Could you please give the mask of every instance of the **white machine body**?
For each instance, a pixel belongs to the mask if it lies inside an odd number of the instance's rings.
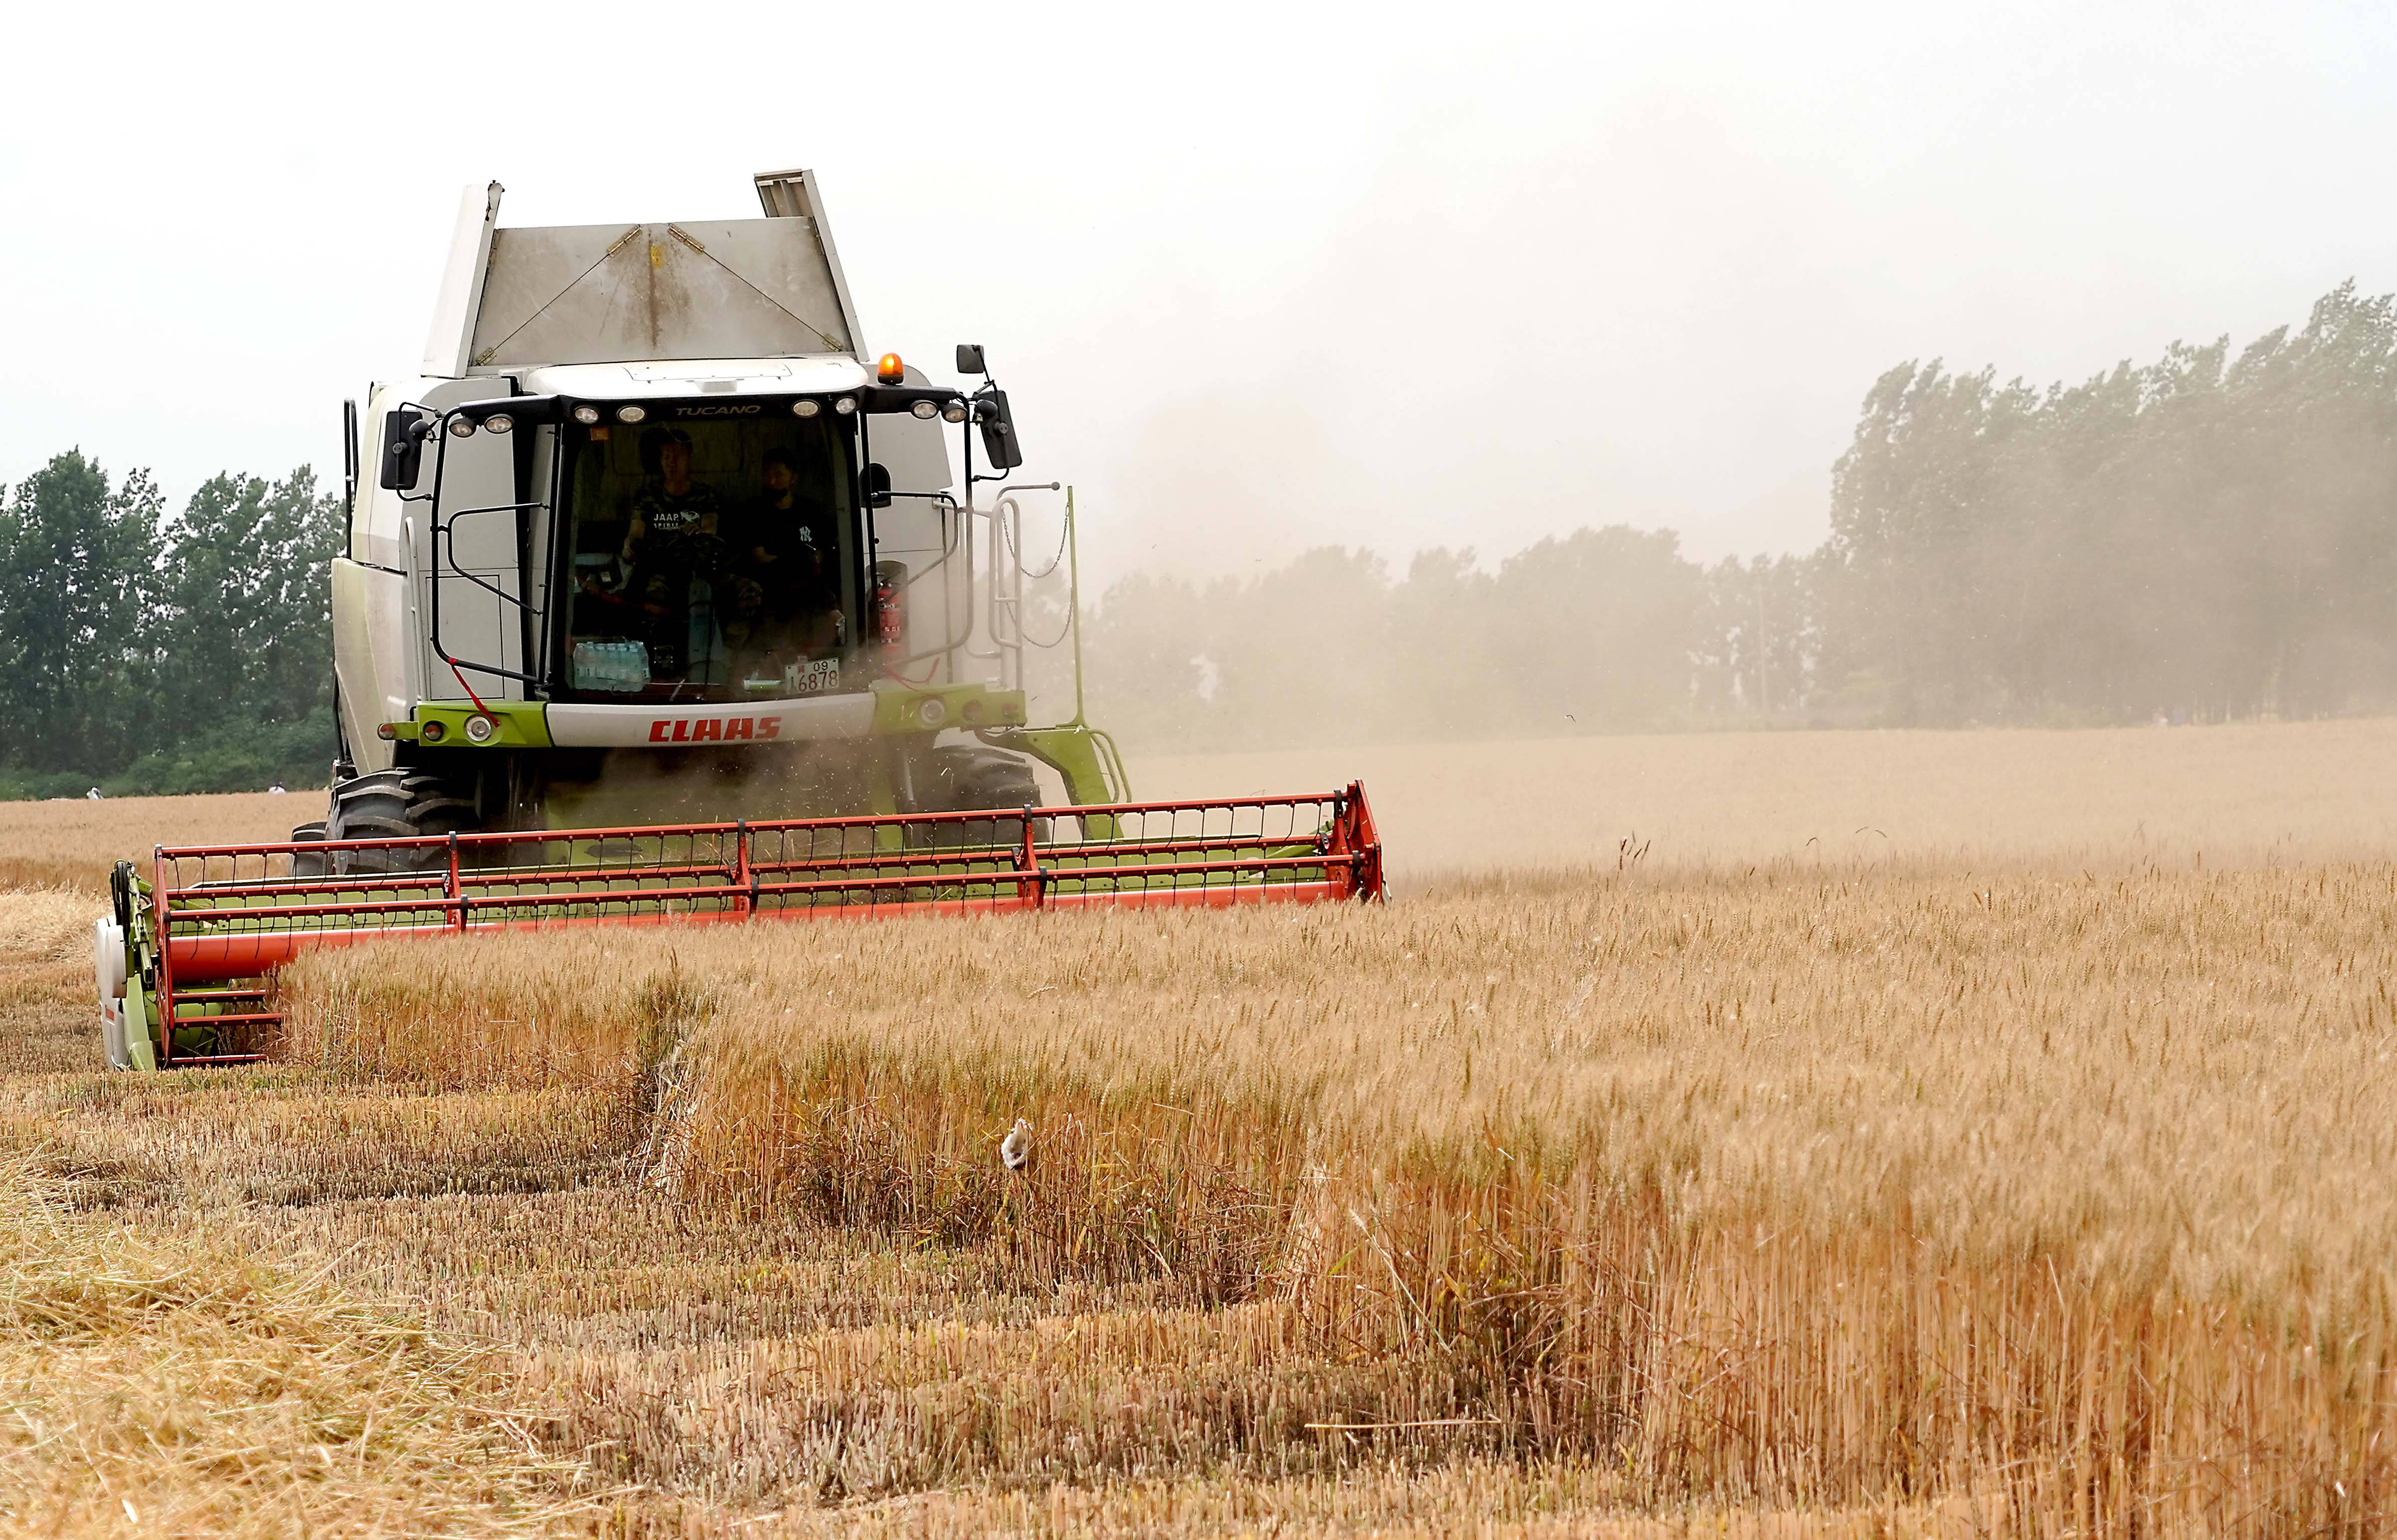
[[[809,172],[759,176],[765,219],[509,230],[497,225],[500,186],[471,191],[462,209],[421,374],[376,385],[355,420],[347,553],[332,564],[333,610],[341,738],[358,774],[388,768],[395,759],[387,724],[407,723],[424,702],[544,700],[551,744],[635,748],[679,741],[655,734],[663,684],[653,680],[632,700],[576,690],[569,618],[584,601],[563,587],[581,574],[557,551],[576,538],[550,494],[563,485],[559,457],[597,450],[627,460],[634,435],[677,430],[717,478],[755,485],[759,444],[833,420],[832,408],[889,385],[868,359]],[[855,435],[853,476],[878,465],[891,495],[857,532],[840,644],[857,650],[870,586],[883,574],[903,573],[904,633],[884,652],[904,658],[908,687],[964,684],[990,655],[970,646],[975,617],[971,512],[960,504],[948,421],[897,410],[847,412],[837,426]],[[801,659],[796,677],[825,693],[718,699],[729,681],[676,685],[668,705],[690,722],[770,717],[778,737],[862,735],[874,717],[867,681]],[[601,418],[434,437],[408,485],[381,485],[382,429],[399,412],[430,416],[519,398],[575,402]],[[671,649],[652,640],[614,644],[648,651],[637,671]],[[824,404],[807,425],[790,415],[798,398]],[[924,375],[909,367],[898,384],[930,390]],[[615,419],[627,404],[643,414],[638,426]],[[602,592],[628,615],[636,604]],[[573,564],[604,555],[575,548]]]

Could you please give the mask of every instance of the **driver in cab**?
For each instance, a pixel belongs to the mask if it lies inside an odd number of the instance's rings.
[[[642,604],[654,617],[668,614],[688,603],[690,582],[695,578],[713,582],[722,574],[724,551],[719,532],[723,503],[712,487],[692,478],[692,441],[683,430],[661,427],[649,430],[641,440],[641,458],[649,478],[631,502],[620,560],[634,576],[634,587]]]

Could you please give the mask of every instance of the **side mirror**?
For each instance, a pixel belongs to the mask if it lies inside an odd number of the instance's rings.
[[[421,472],[424,441],[430,433],[435,419],[417,408],[405,407],[386,413],[378,468],[378,485],[386,490],[407,491],[413,488]]]
[[[878,462],[869,462],[864,469],[864,501],[868,507],[877,509],[890,507],[892,501],[891,476],[887,467]]]
[[[1005,392],[993,386],[985,388],[975,394],[975,418],[979,426],[985,456],[995,471],[1005,472],[1018,468],[1022,462],[1022,454]]]
[[[956,346],[956,371],[962,375],[984,375],[988,373],[983,346],[978,344],[960,344]]]

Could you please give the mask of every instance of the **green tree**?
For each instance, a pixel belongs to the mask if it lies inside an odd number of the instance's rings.
[[[1385,736],[1395,682],[1389,663],[1390,578],[1385,563],[1368,551],[1324,547],[1302,552],[1286,564],[1244,582],[1219,581],[1205,591],[1211,634],[1203,657],[1212,674],[1210,741],[1263,747],[1287,742]]]
[[[156,699],[149,650],[155,639],[161,500],[145,473],[136,471],[114,488],[100,465],[70,449],[17,485],[0,509],[0,764],[18,770],[100,777],[122,764],[152,732]]]
[[[1699,709],[1713,714],[1737,713],[1780,721],[1807,715],[1818,641],[1813,558],[1758,556],[1748,562],[1729,557],[1705,574],[1695,670]]]
[[[1086,686],[1091,720],[1129,740],[1146,743],[1201,741],[1209,710],[1210,669],[1201,661],[1214,634],[1204,599],[1189,581],[1172,577],[1136,573],[1111,585],[1087,618],[1085,656]]]
[[[2350,282],[2322,298],[2303,328],[2268,333],[2232,357],[2229,340],[2168,346],[2155,361],[2041,391],[1908,364],[1885,374],[1867,396],[1854,441],[1834,470],[1833,533],[1816,593],[1824,618],[1818,669],[1831,681],[1864,673],[1892,681],[1895,720],[2127,721],[2155,716],[2300,715],[2397,704],[2397,300],[2360,296]]]
[[[340,551],[342,529],[339,496],[317,493],[312,471],[302,467],[278,482],[223,473],[200,485],[167,532],[172,551],[161,583],[171,640],[160,669],[180,715],[175,726],[188,736],[228,722],[261,724],[296,721],[330,703],[332,669],[328,562]]]
[[[1568,716],[1582,729],[1651,727],[1679,721],[1692,705],[1694,663],[1703,644],[1702,570],[1681,554],[1676,534],[1612,525],[1544,540],[1502,562],[1490,592],[1491,606],[1483,621],[1498,663],[1485,685],[1505,706],[1511,733],[1545,735],[1566,730]]]

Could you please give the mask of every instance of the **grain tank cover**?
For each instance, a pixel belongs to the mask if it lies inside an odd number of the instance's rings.
[[[676,360],[861,355],[854,315],[810,172],[764,174],[757,179],[767,219],[498,228],[499,184],[467,192],[426,355],[427,373],[446,377],[517,372],[540,365]]]

